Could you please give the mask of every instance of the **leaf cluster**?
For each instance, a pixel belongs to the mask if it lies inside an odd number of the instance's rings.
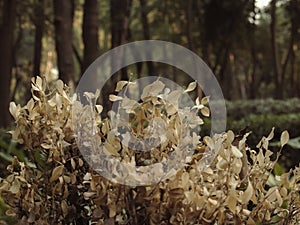
[[[8,169],[11,174],[0,181],[0,192],[3,199],[9,207],[6,214],[17,219],[19,224],[175,224],[296,224],[300,222],[300,171],[299,167],[277,176],[272,175],[276,163],[281,153],[282,147],[288,142],[289,136],[286,131],[281,134],[281,145],[279,153],[275,155],[269,149],[269,145],[274,135],[273,129],[267,137],[263,137],[254,150],[245,143],[250,133],[238,138],[232,131],[201,139],[195,132],[187,132],[188,129],[200,126],[203,122],[198,114],[199,110],[206,116],[210,112],[206,106],[208,99],[196,100],[194,107],[181,109],[177,104],[180,96],[196,87],[192,82],[185,91],[176,90],[171,92],[167,90],[162,82],[158,80],[144,88],[141,102],[130,99],[124,94],[110,95],[110,101],[119,102],[119,110],[110,113],[108,118],[101,118],[102,106],[96,104],[98,93],[84,93],[89,103],[84,105],[69,94],[68,87],[58,80],[55,88],[48,89],[46,82],[38,77],[32,80],[32,99],[23,107],[14,103],[10,104],[10,111],[16,122],[16,128],[12,132],[13,138],[27,147],[35,166],[26,165],[15,157]],[[163,161],[178,148],[183,136],[186,137],[193,150],[181,169],[173,173],[167,179],[152,185],[128,186],[113,182],[98,174],[94,166],[87,163],[78,148],[89,150],[90,156],[100,154],[104,157],[115,157],[131,165],[148,165]],[[128,119],[120,120],[123,127],[130,128],[130,132],[138,138],[147,139],[152,133],[154,141],[160,141],[151,151],[138,153],[132,149],[130,137],[126,140],[128,132],[117,133],[114,125],[115,117]],[[134,172],[127,168],[115,168],[108,163],[108,167],[112,172],[120,176],[126,172],[134,177]],[[125,89],[131,82],[124,81],[117,83],[117,92]],[[164,168],[157,168],[158,173],[165,173]],[[146,180],[153,177],[144,172]],[[210,166],[204,166],[209,160],[213,160]],[[150,132],[154,130],[165,131],[161,133]],[[185,121],[181,115],[188,115]]]

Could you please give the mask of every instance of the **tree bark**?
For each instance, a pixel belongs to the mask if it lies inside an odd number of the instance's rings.
[[[270,26],[271,36],[271,42],[273,58],[273,70],[275,79],[275,83],[276,87],[274,92],[274,96],[277,98],[281,99],[283,97],[282,92],[282,85],[283,85],[280,74],[280,64],[279,59],[277,42],[276,35],[277,16],[276,15],[276,6],[277,0],[272,0],[271,3],[271,22]]]
[[[146,3],[148,3],[144,0],[140,0],[141,12],[141,16],[143,31],[143,35],[145,40],[150,40],[150,31],[149,24],[147,16],[147,7]],[[150,61],[145,62],[147,63],[148,74],[150,75],[154,75],[154,68],[153,63],[154,62]]]
[[[2,99],[0,102],[0,127],[7,127],[10,123],[11,118],[9,113],[10,91],[10,84],[12,75],[13,59],[13,50],[14,32],[16,16],[16,0],[4,0],[3,4],[2,13],[2,21],[0,21],[0,53],[1,57],[0,62],[0,94]]]
[[[125,43],[127,40],[128,42],[130,32],[129,31],[129,18],[131,9],[132,1],[133,0],[111,0],[110,2],[111,9],[110,7],[111,17],[111,47],[113,48]]]
[[[113,48],[125,43],[129,40],[130,33],[129,26],[129,20],[132,2],[132,0],[110,0],[110,5],[111,27],[111,48]],[[126,67],[121,70],[121,78],[122,80],[126,80],[128,79]]]
[[[250,99],[255,99],[257,90],[256,89],[256,80],[255,75],[256,77],[257,63],[257,57],[256,38],[256,23],[255,25],[256,19],[256,1],[254,0],[252,4],[252,12],[255,14],[252,16],[253,22],[250,26],[250,30],[249,28],[250,34],[250,48],[252,63],[252,69],[250,73],[250,79],[249,77],[250,82],[249,87],[249,93]]]
[[[300,28],[300,21],[299,23],[300,18],[299,13],[300,13],[300,9],[299,0],[291,0],[290,4],[291,16],[291,57],[290,64],[291,72],[290,70],[291,92],[291,97],[300,97],[299,88],[300,82],[299,84],[297,57],[297,52],[299,49],[299,47],[295,40],[298,40],[300,36],[298,33],[298,29]]]
[[[42,41],[44,30],[44,19],[45,21],[44,12],[44,0],[40,0],[35,4],[37,4],[35,10],[34,20],[33,22],[35,26],[35,33],[34,52],[33,71],[33,76],[40,76],[41,72],[40,73],[40,69],[42,54]]]
[[[185,12],[185,17],[186,31],[186,35],[189,49],[192,51],[194,51],[194,47],[192,37],[192,19],[193,18],[192,11],[192,4],[193,4],[192,0],[187,0]]]
[[[98,43],[99,38],[98,34],[99,14],[99,7],[98,0],[85,0],[84,7],[83,24],[82,31],[83,29],[82,36],[84,45],[83,64],[83,72],[87,69],[90,64],[96,59],[99,53],[99,41]]]
[[[72,0],[54,0],[54,5],[55,23],[54,21],[55,29],[55,37],[57,57],[57,61],[59,73],[60,78],[66,83],[72,83],[75,72],[74,65],[73,57],[72,40],[72,34],[73,30],[72,27],[73,9],[74,11]]]

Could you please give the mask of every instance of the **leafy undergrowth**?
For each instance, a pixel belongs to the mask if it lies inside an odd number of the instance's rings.
[[[88,112],[96,126],[90,127],[85,123],[85,129],[90,130],[96,129],[97,139],[106,148],[100,149],[102,156],[110,155],[133,165],[147,165],[163,161],[178,148],[182,128],[186,128],[184,123],[179,120],[180,111],[176,106],[176,101],[171,104],[163,100],[169,96],[181,96],[180,92],[165,92],[163,85],[157,83],[144,89],[157,97],[144,98],[141,102],[134,102],[121,96],[110,95],[110,101],[128,102],[123,105],[125,112],[131,114],[129,122],[134,133],[139,137],[147,138],[153,125],[162,123],[154,119],[160,117],[167,128],[167,132],[159,133],[161,143],[147,154],[141,154],[121,144],[121,138],[113,134],[112,117],[102,119],[99,114],[102,109],[100,105],[93,107],[81,105],[76,99],[70,96],[68,88],[59,80],[53,88],[49,88],[41,78],[37,77],[32,84],[32,98],[24,107],[11,103],[10,110],[16,122],[16,127],[12,134],[13,138],[26,146],[32,162],[35,166],[27,166],[16,157],[8,168],[11,174],[1,180],[0,192],[7,209],[5,213],[11,219],[15,219],[18,224],[254,224],[299,224],[300,220],[300,171],[299,167],[277,176],[273,176],[273,170],[284,146],[290,137],[286,131],[281,134],[281,146],[278,154],[274,155],[269,149],[269,143],[275,134],[273,129],[267,137],[263,137],[255,149],[249,148],[246,143],[249,133],[240,138],[231,131],[218,135],[201,139],[196,134],[183,133],[188,136],[194,151],[182,169],[173,176],[157,184],[132,187],[112,182],[99,175],[88,165],[78,149],[75,139],[79,135],[74,130],[78,124],[72,116],[72,109],[77,112]],[[206,105],[207,99],[196,100],[196,105],[183,113],[189,113],[193,120],[191,127],[201,126],[203,120],[198,116],[198,111],[207,116],[209,112]],[[209,167],[203,167],[203,158],[207,152],[213,152],[215,149],[218,153]],[[130,82],[120,81],[117,86],[117,91],[123,90]],[[91,122],[82,113],[79,122]],[[86,92],[86,96],[91,102],[96,96]],[[196,86],[192,82],[186,91],[192,90]],[[119,168],[111,168],[118,174],[122,174]],[[165,173],[164,168],[158,168],[158,173]],[[3,218],[2,223],[8,220]],[[147,180],[151,177],[146,175]]]

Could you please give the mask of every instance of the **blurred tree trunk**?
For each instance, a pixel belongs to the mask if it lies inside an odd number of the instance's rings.
[[[99,38],[98,34],[99,14],[99,7],[98,0],[85,0],[84,7],[83,23],[82,30],[83,30],[82,35],[84,46],[83,64],[82,73],[86,70],[91,63],[96,59],[99,53],[99,41],[98,43]]]
[[[192,31],[192,17],[193,19],[192,11],[193,1],[191,0],[187,0],[186,5],[185,13],[186,35],[189,49],[192,51],[194,51],[194,47],[192,37],[193,36]]]
[[[300,36],[298,33],[298,29],[300,28],[300,5],[300,1],[298,0],[291,0],[289,7],[290,5],[291,25],[291,48],[292,46],[291,53],[291,58],[290,65],[291,70],[290,74],[291,88],[291,97],[300,97],[299,87],[300,83],[299,82],[299,78],[297,60],[297,56],[296,52],[300,49],[296,41],[299,40]]]
[[[6,127],[9,125],[11,118],[9,113],[10,91],[10,84],[12,75],[13,59],[13,54],[14,32],[16,16],[16,0],[4,0],[1,15],[2,13],[2,21],[0,21],[0,53],[1,57],[0,62],[0,93],[1,97],[0,106],[0,127]]]
[[[55,23],[54,21],[55,29],[55,37],[57,57],[57,61],[60,78],[66,83],[72,84],[75,72],[74,67],[73,55],[72,42],[72,33],[73,31],[72,26],[72,22],[74,7],[73,0],[54,0],[54,7]]]
[[[125,43],[129,40],[130,33],[129,26],[129,20],[132,2],[132,0],[110,0],[110,5],[111,27],[111,48],[114,48]],[[122,80],[126,80],[128,79],[126,67],[121,70],[121,78]]]
[[[35,4],[35,12],[34,10],[35,15],[34,16],[33,21],[35,28],[35,34],[34,49],[34,53],[33,72],[32,76],[40,76],[41,74],[40,69],[42,54],[42,41],[44,30],[44,22],[45,18],[44,11],[44,0],[38,0]]]
[[[281,80],[280,71],[280,64],[279,59],[277,42],[276,35],[277,18],[276,13],[276,6],[277,0],[272,0],[271,3],[271,12],[270,10],[271,16],[271,22],[270,26],[271,36],[271,40],[273,59],[273,70],[275,78],[275,84],[276,86],[274,96],[279,99],[283,97],[282,91],[283,81]]]
[[[248,80],[249,80],[249,95],[250,99],[255,99],[256,95],[256,80],[255,75],[256,77],[257,63],[257,58],[256,39],[256,1],[254,0],[252,4],[252,8],[253,16],[251,17],[253,21],[250,25],[249,29],[250,39],[250,48],[252,63],[252,68],[249,76],[250,76]]]
[[[146,0],[140,0],[141,12],[141,16],[143,31],[143,35],[145,40],[150,40],[150,31],[149,24],[147,16],[148,12],[147,8],[147,4]],[[153,63],[154,62],[150,61],[145,62],[147,63],[148,75],[154,75],[154,68]]]

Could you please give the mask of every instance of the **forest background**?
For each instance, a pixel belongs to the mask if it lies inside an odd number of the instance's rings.
[[[270,1],[246,0],[192,0],[180,1],[166,0],[162,1],[156,0],[38,0],[0,0],[0,92],[1,96],[0,107],[0,127],[4,127],[1,133],[1,157],[9,161],[16,150],[10,146],[15,146],[6,132],[12,126],[12,118],[8,111],[10,100],[24,105],[30,97],[30,86],[31,78],[38,75],[44,77],[50,82],[59,78],[75,88],[85,70],[96,58],[114,47],[137,40],[166,40],[183,46],[198,54],[212,70],[220,84],[227,102],[228,118],[228,128],[237,132],[247,127],[254,132],[248,140],[253,146],[258,138],[269,133],[274,125],[277,136],[284,130],[289,130],[292,140],[290,147],[286,154],[289,160],[284,162],[288,167],[299,162],[298,150],[300,146],[300,65],[300,0],[274,0]],[[164,76],[184,86],[191,81],[186,74],[172,66],[153,62],[146,62],[129,66],[121,70],[107,85],[113,88],[117,80],[127,80],[131,77],[136,78],[149,75]],[[208,134],[206,128],[201,132]]]

